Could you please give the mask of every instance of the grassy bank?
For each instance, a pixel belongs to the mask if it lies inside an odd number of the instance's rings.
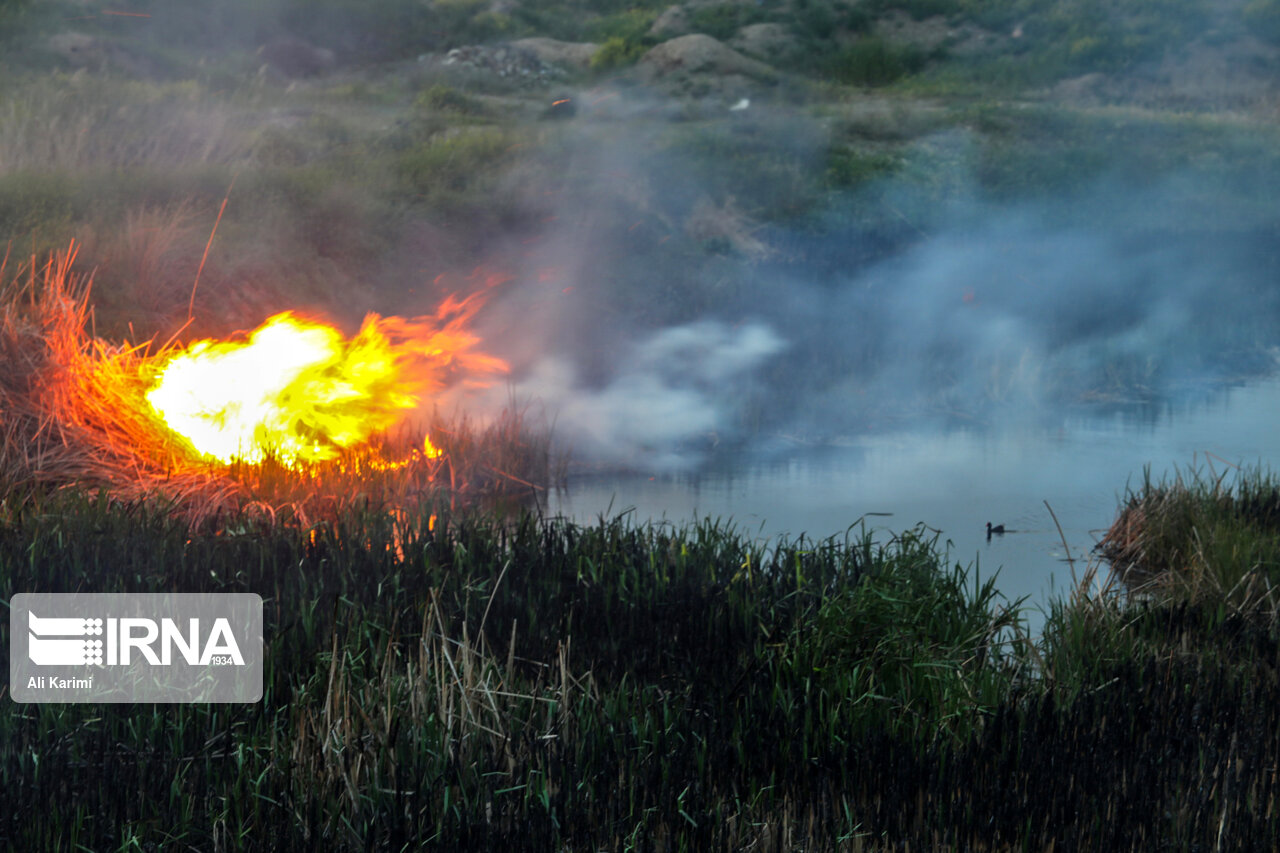
[[[1121,513],[1099,546],[1127,584],[1141,594],[1195,604],[1210,602],[1224,611],[1249,613],[1275,620],[1280,613],[1275,587],[1280,578],[1280,485],[1267,469],[1239,468],[1218,461],[1218,472],[1209,458],[1203,467],[1192,467],[1167,480],[1153,481],[1148,470],[1139,486],[1128,490]]]
[[[67,493],[4,503],[0,583],[12,591],[253,591],[266,599],[267,666],[263,701],[251,706],[13,706],[4,714],[0,778],[13,806],[0,831],[6,845],[22,849],[196,847],[375,849],[739,849],[1040,848],[1049,845],[1117,849],[1271,846],[1277,840],[1275,632],[1240,616],[1229,631],[1209,630],[1206,609],[1158,604],[1128,611],[1113,596],[1079,594],[1053,610],[1042,642],[1021,631],[1017,603],[1000,600],[991,581],[954,565],[925,528],[878,540],[856,528],[845,540],[761,543],[725,526],[638,527],[616,519],[585,527],[527,516],[505,522],[453,516],[439,506],[410,515],[355,511],[308,530],[258,524],[199,531],[156,508]]]

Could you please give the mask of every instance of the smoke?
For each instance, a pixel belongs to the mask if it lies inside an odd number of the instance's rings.
[[[485,398],[456,398],[470,412],[499,411],[514,399],[544,409],[557,437],[581,462],[649,468],[695,466],[713,450],[776,444],[778,440],[826,441],[907,424],[1053,422],[1081,405],[1158,400],[1195,385],[1269,370],[1280,316],[1274,141],[1265,134],[1240,142],[1224,122],[1215,138],[1197,129],[1170,138],[1170,150],[1206,149],[1176,168],[1149,166],[1111,141],[1071,153],[1070,163],[1026,157],[1032,167],[1050,169],[1009,187],[1010,167],[992,163],[1053,136],[1054,125],[1027,133],[969,129],[942,108],[914,106],[898,96],[807,105],[783,84],[749,97],[710,76],[674,96],[611,84],[571,93],[577,116],[520,127],[529,140],[497,156],[475,152],[476,169],[429,161],[434,196],[406,213],[370,186],[401,181],[401,172],[361,172],[314,204],[273,189],[277,167],[241,179],[199,295],[216,294],[220,252],[242,200],[266,201],[249,214],[274,264],[242,250],[221,281],[262,280],[252,308],[298,298],[283,269],[315,288],[315,301],[363,313],[366,286],[381,313],[419,313],[443,295],[427,283],[479,261],[513,275],[478,319],[484,347],[512,363],[511,383]],[[261,62],[257,49],[268,37],[297,34],[338,53],[340,67],[373,52],[380,61],[432,48],[435,37],[370,13],[356,29],[340,27],[347,4],[278,0],[244,20],[230,13],[255,5],[238,0],[211,23],[195,12],[103,24],[155,27],[155,41],[236,48],[245,64]],[[302,164],[352,148],[317,109],[314,121],[275,115],[255,156]],[[402,164],[400,145],[434,145],[401,127],[362,141],[377,163]],[[503,126],[541,111],[529,98],[510,97],[481,104]],[[449,127],[449,146],[484,148],[480,134]],[[1230,162],[1237,154],[1260,164],[1257,174]],[[875,180],[862,179],[885,161],[893,166]]]
[[[664,469],[685,467],[699,460],[720,442],[720,435],[733,429],[734,398],[764,361],[783,349],[784,344],[770,328],[757,323],[734,329],[715,321],[703,321],[659,330],[648,337],[626,343],[617,370],[598,388],[584,382],[571,362],[555,357],[537,361],[517,387],[518,395],[538,400],[556,416],[557,436],[571,447],[574,454],[598,463]]]
[[[1277,308],[1266,278],[1276,270],[1262,237],[1232,240],[1167,223],[1135,225],[1134,211],[1160,211],[1165,217],[1188,213],[1168,183],[1123,193],[1113,184],[1100,184],[1078,199],[1015,205],[969,202],[930,226],[931,233],[889,259],[824,286],[796,283],[792,302],[817,306],[796,313],[817,328],[825,357],[855,366],[850,379],[818,374],[808,390],[815,405],[808,410],[825,424],[856,424],[859,414],[946,418],[957,415],[982,422],[1060,417],[1065,406],[1095,401],[1149,399],[1257,366],[1257,345],[1267,336]],[[874,403],[860,405],[847,394],[851,386]],[[806,324],[783,321],[784,329],[797,330]]]
[[[786,200],[786,177],[818,170],[823,134],[788,108],[752,106],[755,116],[728,118],[721,103],[702,104],[690,128],[637,96],[609,97],[609,116],[586,114],[566,134],[551,198],[549,228],[516,259],[521,283],[501,299],[484,334],[516,366],[511,385],[518,398],[542,403],[579,461],[660,469],[698,464],[712,448],[764,445],[781,436],[823,440],[906,424],[1052,422],[1085,405],[1157,400],[1191,386],[1269,369],[1279,306],[1272,286],[1278,265],[1268,218],[1251,215],[1229,188],[1193,171],[1153,175],[1117,169],[1058,194],[1010,202],[991,196],[971,174],[973,140],[956,131],[921,139],[904,160],[950,151],[956,165],[925,183],[905,169],[853,192],[830,194],[816,216],[766,225],[757,213]],[[745,153],[782,170],[780,180],[739,187],[725,181],[715,159]],[[894,213],[896,229],[863,216],[866,209]],[[711,141],[680,148],[699,133]]]

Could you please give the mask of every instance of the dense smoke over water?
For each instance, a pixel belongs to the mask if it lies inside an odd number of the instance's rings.
[[[554,420],[556,434],[582,461],[660,469],[695,464],[712,449],[785,439],[821,440],[919,422],[987,424],[1055,421],[1071,406],[1157,400],[1189,386],[1269,370],[1275,318],[1277,257],[1264,216],[1256,223],[1229,190],[1196,173],[1155,178],[1119,173],[1063,197],[1009,203],[985,198],[959,166],[944,197],[901,176],[830,200],[827,211],[798,224],[758,225],[709,187],[694,164],[651,155],[634,140],[659,137],[662,129],[607,127],[587,116],[573,132],[582,136],[569,181],[559,188],[557,218],[528,259],[518,287],[497,304],[485,337],[513,360],[515,398],[540,402]],[[857,224],[860,204],[901,212],[903,226],[892,236]],[[721,242],[699,241],[693,224],[708,203],[721,213]],[[762,119],[731,133],[758,133],[777,124]],[[668,251],[654,246],[654,233],[666,230]],[[954,139],[926,139],[920,147],[954,145]],[[555,275],[538,277],[554,257]]]

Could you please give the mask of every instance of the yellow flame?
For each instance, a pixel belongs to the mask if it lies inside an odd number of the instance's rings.
[[[448,296],[433,315],[408,319],[369,314],[356,336],[347,340],[338,329],[285,312],[271,317],[244,340],[203,340],[159,359],[147,399],[156,416],[187,441],[194,455],[229,462],[238,459],[256,464],[271,455],[285,463],[326,461],[399,423],[426,395],[445,387],[450,371],[459,370],[469,385],[486,384],[490,375],[509,370],[505,361],[475,350],[479,340],[466,324],[484,302],[484,291],[508,280],[504,276],[487,274],[481,289],[464,298]],[[414,458],[437,459],[442,455],[427,436]]]
[[[420,402],[420,395],[444,386],[443,372],[456,367],[470,372],[469,381],[509,369],[503,360],[471,350],[479,341],[465,326],[481,303],[476,294],[465,299],[447,298],[434,317],[408,318],[369,316],[358,333],[348,341],[336,328],[283,313],[272,317],[242,341],[203,340],[161,360],[146,399],[156,414],[172,430],[185,438],[197,456],[228,462],[237,459],[256,464],[271,455],[285,463],[325,461],[393,426]],[[429,460],[442,455],[427,436],[421,454]]]
[[[270,452],[287,462],[332,460],[340,451],[395,423],[404,411],[418,403],[401,375],[395,352],[375,323],[368,323],[348,342],[337,329],[282,313],[269,319],[244,342],[199,341],[164,363],[146,399],[172,429],[185,437],[199,454],[227,462],[235,458],[258,463]]]

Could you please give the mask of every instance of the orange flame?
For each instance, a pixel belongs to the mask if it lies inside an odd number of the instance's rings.
[[[462,299],[448,297],[434,316],[407,319],[369,314],[356,336],[347,340],[337,328],[287,312],[271,317],[244,340],[202,340],[161,359],[146,398],[155,414],[174,432],[183,437],[195,456],[229,462],[237,459],[256,464],[271,455],[287,464],[326,461],[401,422],[427,395],[444,387],[450,370],[464,370],[472,384],[483,384],[494,374],[509,370],[504,360],[473,350],[479,340],[465,325],[482,303],[481,293]],[[441,454],[427,436],[421,452],[430,460]]]

